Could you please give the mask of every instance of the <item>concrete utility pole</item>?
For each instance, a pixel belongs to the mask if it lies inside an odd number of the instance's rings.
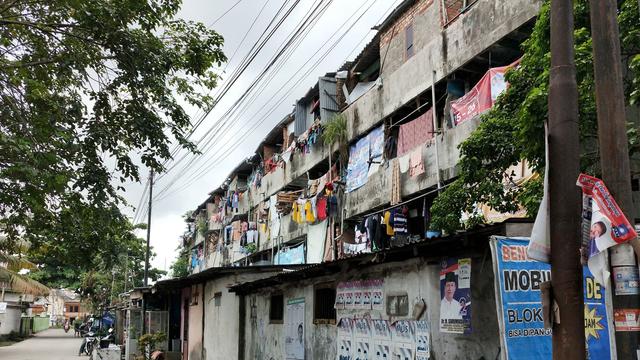
[[[626,132],[625,100],[623,88],[623,75],[617,18],[617,2],[613,0],[590,0],[590,14],[592,34],[598,127],[598,137],[603,180],[610,190],[616,201],[631,223],[634,223],[634,209],[632,196],[628,140]],[[639,332],[615,332],[617,355],[619,359],[637,359]],[[627,271],[638,273],[635,258],[629,248],[632,245],[638,255],[640,251],[640,242],[636,238],[631,245],[625,244],[618,245],[619,249],[611,254],[611,262],[613,266],[625,267]],[[627,295],[617,295],[612,292],[614,309],[640,309],[640,299],[637,294]]]
[[[552,283],[554,298],[559,307],[560,322],[553,325],[553,360],[585,360],[584,303],[582,285],[582,271],[579,252],[580,247],[581,203],[580,189],[575,185],[579,172],[580,156],[578,118],[578,96],[575,70],[573,28],[574,30],[573,5],[572,0],[551,0],[551,60],[549,98],[549,130],[548,134],[549,150],[549,183],[551,260]]]
[[[152,207],[153,189],[154,173],[153,168],[150,173],[149,186],[149,191],[148,214],[147,230],[146,247],[145,259],[144,274],[144,287],[148,286],[148,274],[149,266],[150,244],[150,233],[151,225]]]

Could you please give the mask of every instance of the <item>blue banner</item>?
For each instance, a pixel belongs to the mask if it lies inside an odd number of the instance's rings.
[[[347,192],[353,191],[366,184],[368,178],[370,146],[369,137],[365,135],[362,139],[358,140],[356,144],[351,146],[349,154],[349,157],[347,173]]]
[[[529,242],[526,238],[510,238],[496,237],[494,244],[494,258],[497,282],[500,289],[499,310],[502,318],[503,342],[506,348],[507,359],[514,360],[552,359],[551,329],[544,329],[539,284],[551,279],[551,269],[549,264],[531,260],[527,256],[526,250]],[[605,289],[595,282],[587,267],[584,267],[585,323],[585,332],[587,343],[587,359],[610,359],[610,343],[605,304]]]

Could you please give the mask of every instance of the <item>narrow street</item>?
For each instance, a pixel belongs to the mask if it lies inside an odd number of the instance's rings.
[[[88,357],[78,357],[78,352],[82,339],[73,336],[73,331],[66,333],[61,329],[50,329],[42,332],[29,339],[23,341],[6,347],[0,347],[0,359],[5,360],[67,360],[88,359]]]

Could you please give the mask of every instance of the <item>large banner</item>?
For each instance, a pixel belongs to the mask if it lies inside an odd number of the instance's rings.
[[[384,148],[384,127],[381,126],[374,129],[368,134],[359,140],[355,144],[350,147],[347,174],[347,192],[353,191],[366,184],[369,176],[379,165]]]
[[[471,90],[461,98],[451,102],[451,114],[455,125],[462,123],[491,108],[500,94],[505,91],[508,85],[504,76],[507,70],[519,63],[519,60],[511,64],[503,67],[491,68]]]
[[[496,237],[491,242],[497,291],[497,303],[502,345],[505,350],[505,358],[511,360],[552,359],[552,351],[551,330],[544,328],[540,295],[540,283],[551,279],[551,272],[549,264],[529,259],[527,255],[528,238],[514,238]],[[588,268],[584,266],[585,326],[585,334],[587,342],[587,359],[610,359],[610,338],[605,303],[605,289],[596,282]]]
[[[304,360],[305,351],[304,347],[305,337],[304,317],[305,313],[305,298],[288,299],[287,306],[286,321],[285,348],[286,360]]]
[[[368,177],[370,148],[369,137],[365,135],[362,139],[358,140],[356,144],[350,147],[347,174],[347,192],[353,191],[366,184]]]

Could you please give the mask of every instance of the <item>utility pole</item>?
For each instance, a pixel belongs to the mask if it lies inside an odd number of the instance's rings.
[[[551,265],[553,296],[559,307],[559,322],[553,323],[553,360],[585,360],[584,303],[582,285],[582,271],[579,252],[580,247],[581,201],[580,189],[575,184],[579,173],[580,157],[578,118],[578,97],[574,58],[574,35],[573,0],[551,0],[551,62],[548,106],[549,120],[548,142],[549,146],[549,185],[550,225]]]
[[[143,284],[146,289],[148,285],[149,255],[150,255],[150,236],[151,224],[152,208],[153,190],[154,172],[152,168],[151,170],[149,180],[149,192],[148,213],[147,232],[146,247],[145,258],[144,273]],[[143,291],[142,298],[142,335],[146,334],[146,305],[145,294]]]
[[[148,213],[147,231],[146,246],[145,260],[144,273],[144,287],[148,286],[148,274],[149,266],[150,244],[150,237],[151,223],[152,209],[153,189],[154,173],[153,169],[151,169],[149,181],[149,190]]]
[[[634,223],[634,209],[632,195],[628,141],[626,129],[625,100],[623,86],[623,75],[617,18],[617,2],[613,0],[590,0],[590,14],[592,35],[598,128],[598,137],[603,181],[610,190],[616,201],[631,223]],[[615,251],[611,251],[611,265],[627,272],[634,272],[638,277],[638,270],[631,246],[639,255],[640,241],[636,239],[630,244],[620,244]],[[624,332],[615,331],[615,336],[618,359],[637,359],[638,342],[640,334],[636,331]],[[640,299],[637,293],[624,295],[612,293],[614,312],[618,309],[640,309]],[[613,282],[617,281],[614,275]],[[615,285],[610,291],[616,289]]]

